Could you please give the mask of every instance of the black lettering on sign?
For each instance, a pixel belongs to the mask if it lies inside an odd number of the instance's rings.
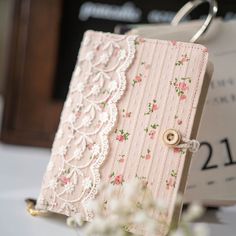
[[[229,161],[224,164],[225,166],[234,165],[236,164],[236,161],[234,161],[232,155],[229,142],[227,138],[223,139],[220,141],[220,143],[225,144],[227,154],[228,160]]]
[[[214,169],[218,167],[218,165],[210,165],[210,161],[213,155],[213,149],[210,143],[206,142],[201,142],[200,148],[201,147],[206,147],[208,150],[208,155],[207,159],[202,168],[202,170],[205,170]]]

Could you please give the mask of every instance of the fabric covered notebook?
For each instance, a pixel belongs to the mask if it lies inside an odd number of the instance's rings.
[[[118,193],[122,198],[122,187],[124,183],[136,178],[145,180],[149,189],[156,198],[167,202],[168,207],[164,217],[168,223],[178,219],[180,208],[175,207],[177,194],[184,192],[191,154],[184,146],[178,145],[185,140],[195,138],[210,78],[205,75],[208,62],[207,48],[196,44],[149,39],[136,36],[118,35],[107,33],[87,31],[84,36],[77,63],[70,86],[68,95],[63,109],[59,126],[52,149],[51,158],[44,177],[41,192],[37,204],[37,208],[68,215],[73,215],[79,212],[87,220],[91,220],[93,215],[87,207],[89,200],[98,197],[103,197],[101,192],[97,195],[99,187],[102,183],[107,183],[115,186],[119,189]],[[158,219],[159,215],[155,214],[152,215]]]

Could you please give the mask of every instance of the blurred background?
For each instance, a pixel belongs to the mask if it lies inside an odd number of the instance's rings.
[[[162,1],[150,0],[146,2],[142,0],[131,1],[121,0],[112,0],[108,1],[102,0],[95,1],[61,0],[0,0],[0,90],[4,105],[1,140],[6,143],[47,147],[51,146],[58,123],[63,102],[66,96],[71,76],[75,63],[82,36],[85,30],[90,29],[113,32],[116,25],[123,32],[127,28],[126,24],[149,23],[166,23],[171,21],[177,10],[188,1],[181,0],[177,1],[171,0]],[[219,5],[219,11],[218,15],[223,17],[226,21],[236,18],[236,2],[232,0],[220,0]],[[203,4],[193,12],[188,19],[203,17],[208,13],[208,6]]]

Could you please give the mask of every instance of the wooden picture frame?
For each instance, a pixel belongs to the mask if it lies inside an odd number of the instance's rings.
[[[4,112],[2,125],[1,138],[3,142],[15,144],[28,145],[47,147],[51,146],[58,124],[63,102],[55,100],[52,95],[55,69],[57,61],[58,37],[61,13],[61,0],[40,1],[28,0],[14,0],[14,7],[10,46],[9,59],[6,80],[6,87],[4,95]]]

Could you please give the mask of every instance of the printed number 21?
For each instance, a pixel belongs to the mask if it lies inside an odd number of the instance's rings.
[[[208,148],[208,155],[207,159],[202,168],[202,170],[206,170],[213,169],[218,167],[218,165],[214,165],[210,164],[210,161],[213,155],[213,149],[212,145],[208,142],[201,142],[201,147],[205,146],[206,147]],[[236,161],[234,161],[232,155],[229,142],[227,138],[220,140],[221,145],[222,144],[225,144],[228,160],[229,161],[225,163],[224,166],[227,166],[236,164]]]

